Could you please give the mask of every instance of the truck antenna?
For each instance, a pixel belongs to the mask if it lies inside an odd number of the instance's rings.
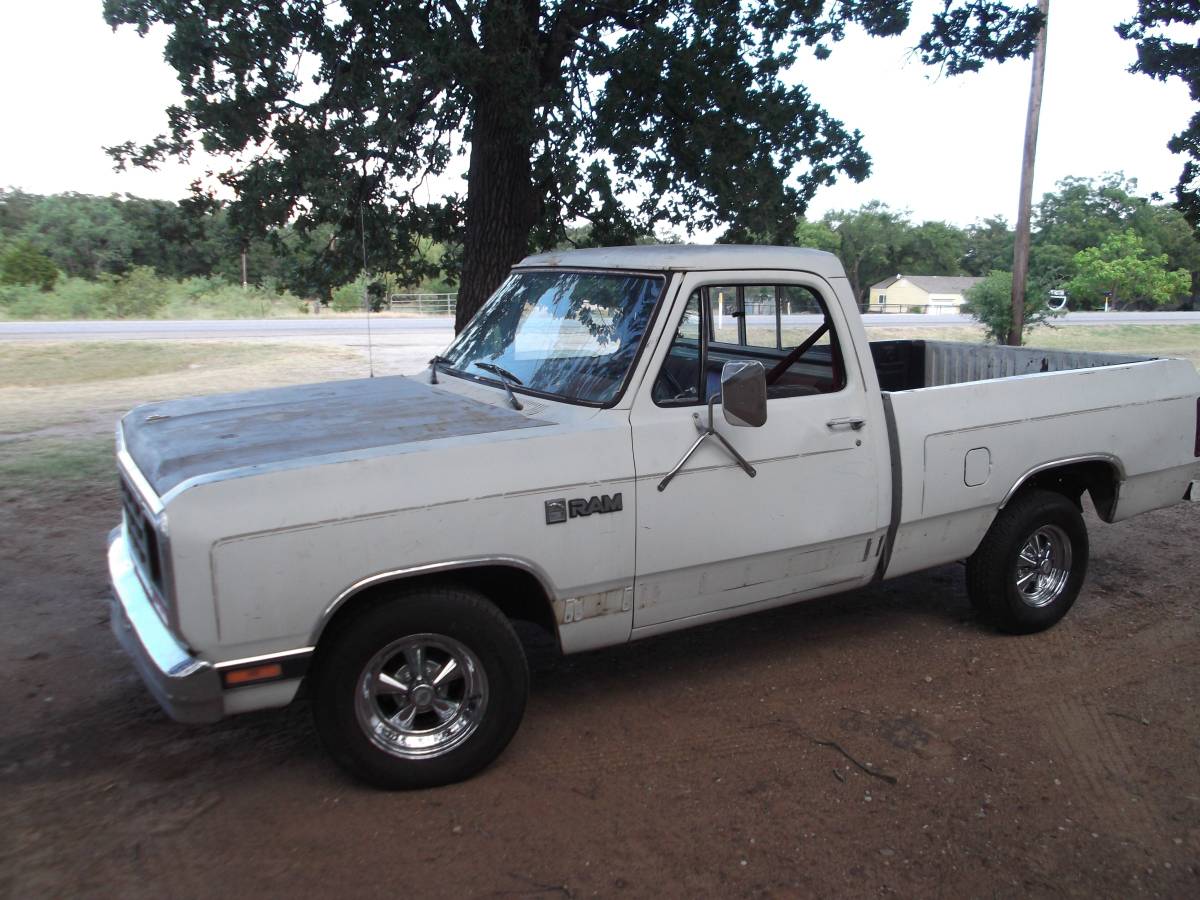
[[[373,347],[371,327],[371,308],[372,304],[368,285],[365,280],[367,276],[367,252],[365,236],[365,220],[364,203],[360,198],[360,235],[362,251],[364,287],[364,301],[366,309],[366,326],[368,345],[369,377],[374,378],[373,361]]]

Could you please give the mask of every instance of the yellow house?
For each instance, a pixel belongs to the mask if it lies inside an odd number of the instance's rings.
[[[965,301],[964,293],[983,279],[977,277],[957,276],[923,276],[898,274],[870,287],[867,311],[877,313],[956,313]]]

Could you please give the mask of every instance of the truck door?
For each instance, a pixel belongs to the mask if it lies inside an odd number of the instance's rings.
[[[637,517],[634,629],[664,630],[737,613],[754,604],[764,607],[806,593],[818,594],[853,587],[870,579],[885,529],[890,486],[880,484],[887,453],[885,423],[874,420],[843,312],[827,281],[803,273],[762,272],[694,273],[685,277],[630,412],[636,469]],[[707,422],[707,400],[718,391],[725,361],[760,360],[768,372],[768,419],[761,427],[733,427],[724,420],[719,402],[714,409],[716,428],[756,469],[753,479],[716,440],[706,440],[665,488],[662,481],[698,437],[697,421]]]

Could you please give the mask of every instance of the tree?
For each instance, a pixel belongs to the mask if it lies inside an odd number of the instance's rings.
[[[13,189],[0,189],[0,238],[16,235],[24,230],[28,223],[35,205],[40,198],[36,195]]]
[[[1187,84],[1192,101],[1200,101],[1200,41],[1190,43],[1177,40],[1182,26],[1196,26],[1200,21],[1200,5],[1194,0],[1139,0],[1138,13],[1133,19],[1118,26],[1117,31],[1122,37],[1136,42],[1138,59],[1130,71],[1141,72],[1163,82],[1177,76]],[[1170,151],[1187,157],[1175,190],[1178,206],[1193,227],[1200,227],[1200,113],[1195,113],[1183,131],[1175,135],[1168,144]]]
[[[26,241],[13,247],[0,258],[0,284],[37,285],[45,292],[52,289],[59,275],[58,269],[50,259]]]
[[[104,0],[105,19],[113,26],[168,27],[166,58],[178,73],[185,102],[169,110],[170,132],[140,146],[131,141],[110,151],[119,164],[155,165],[167,156],[187,157],[197,145],[236,162],[219,177],[238,197],[229,210],[239,230],[257,234],[292,221],[302,233],[327,223],[341,236],[321,264],[351,277],[360,268],[363,243],[375,259],[408,260],[413,275],[424,274],[412,249],[421,237],[462,243],[459,327],[525,252],[557,245],[570,225],[586,220],[596,243],[631,241],[661,222],[690,230],[726,224],[732,237],[757,234],[787,243],[815,190],[843,176],[861,181],[870,170],[859,136],[817,104],[806,89],[781,77],[802,51],[824,58],[850,25],[874,35],[898,35],[908,23],[909,5],[888,0],[825,3],[813,0],[401,0],[384,4],[357,0],[226,0],[220,4],[157,0]],[[988,0],[948,0],[921,41],[920,58],[954,73],[976,69],[985,60],[1027,55],[1041,18],[1029,6]],[[465,194],[423,200],[418,188],[469,147]]]
[[[823,220],[836,234],[839,240],[838,252],[846,271],[853,295],[860,303],[864,303],[870,286],[883,278],[896,274],[900,271],[902,251],[910,227],[906,213],[894,211],[881,201],[872,201],[855,210],[829,212]]]
[[[967,236],[962,228],[939,221],[926,221],[908,231],[901,248],[901,261],[898,271],[916,274],[949,275],[960,274],[967,244]]]
[[[131,264],[135,237],[134,229],[121,217],[119,197],[96,198],[74,193],[43,197],[26,232],[27,238],[69,275],[94,278],[103,273],[118,274],[127,270]]]
[[[1074,261],[1076,275],[1067,285],[1068,294],[1085,302],[1102,303],[1107,295],[1111,306],[1118,308],[1134,305],[1163,306],[1188,293],[1191,283],[1190,273],[1183,269],[1169,270],[1167,254],[1149,255],[1141,238],[1131,230],[1109,236],[1101,246],[1086,249],[1076,254]]]
[[[978,320],[986,329],[988,339],[996,343],[1005,343],[1008,339],[1012,321],[1012,295],[1013,275],[1011,271],[993,270],[966,292],[962,311]],[[1043,323],[1059,313],[1049,309],[1047,289],[1032,282],[1026,296],[1022,338],[1034,327]]]
[[[961,273],[967,238],[964,230],[943,222],[929,221],[913,226],[906,211],[896,211],[879,201],[871,201],[855,210],[830,211],[820,223],[803,223],[796,231],[797,243],[830,250],[838,254],[844,264],[853,293],[860,303],[866,303],[870,287],[882,279],[901,273],[915,274],[952,275]]]
[[[1055,191],[1043,195],[1035,213],[1039,244],[1053,243],[1079,250],[1099,244],[1112,233],[1123,230],[1139,207],[1149,204],[1147,200],[1136,196],[1137,182],[1118,172],[1095,178],[1071,176],[1058,181]]]
[[[1193,283],[1200,277],[1200,244],[1196,233],[1179,210],[1138,194],[1138,183],[1118,172],[1095,178],[1070,177],[1058,182],[1055,191],[1044,195],[1037,208],[1031,267],[1034,280],[1052,287],[1062,287],[1075,275],[1075,255],[1081,251],[1100,246],[1112,236],[1132,229],[1152,256],[1166,252],[1170,269],[1183,268],[1192,273]]]
[[[960,264],[967,275],[982,277],[995,270],[1008,270],[1011,266],[1013,255],[1014,233],[1003,216],[993,216],[968,226],[965,235],[965,247]]]
[[[815,221],[801,220],[797,225],[794,234],[794,242],[796,246],[826,251],[836,254],[840,252],[841,242],[839,235],[826,221]]]

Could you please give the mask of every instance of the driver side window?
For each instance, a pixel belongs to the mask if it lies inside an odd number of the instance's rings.
[[[836,333],[824,303],[814,290],[798,285],[749,284],[743,285],[712,285],[697,289],[689,298],[683,315],[651,394],[657,406],[701,405],[720,392],[720,375],[724,363],[735,360],[758,360],[767,371],[768,398],[775,398],[837,392],[845,386],[845,372]]]

